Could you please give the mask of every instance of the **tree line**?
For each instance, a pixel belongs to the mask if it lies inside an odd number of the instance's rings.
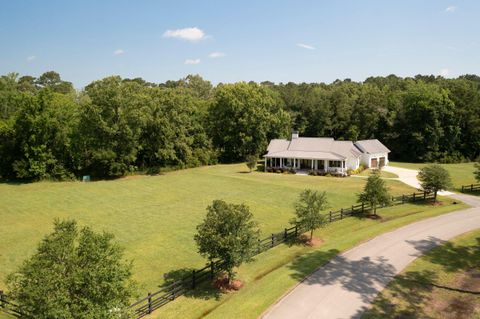
[[[92,82],[80,91],[76,91],[70,82],[62,80],[58,73],[49,70],[38,78],[11,73],[0,77],[0,177],[6,179],[38,180],[43,179],[70,179],[84,175],[91,175],[98,178],[118,177],[137,170],[156,172],[167,167],[179,168],[243,161],[252,155],[258,156],[265,152],[270,138],[287,138],[292,129],[296,129],[304,136],[323,136],[352,140],[378,138],[392,150],[391,159],[415,162],[455,162],[473,160],[480,156],[480,76],[466,75],[453,79],[430,76],[403,78],[392,75],[385,77],[371,77],[362,82],[355,82],[348,79],[327,84],[321,83],[282,84],[245,82],[214,85],[195,74],[179,80],[162,83],[150,83],[140,78],[126,79],[114,76]]]

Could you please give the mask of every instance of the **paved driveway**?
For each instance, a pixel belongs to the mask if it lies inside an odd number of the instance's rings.
[[[417,189],[422,189],[419,182],[417,178],[418,172],[418,170],[409,169],[397,167],[390,166],[386,166],[382,168],[385,171],[393,173],[399,176],[398,180],[399,180],[408,185]],[[442,191],[437,194],[444,196],[451,195],[454,193],[447,191]]]
[[[393,277],[405,268],[411,261],[440,243],[468,231],[480,228],[480,198],[466,195],[453,195],[451,196],[475,206],[471,208],[431,218],[410,224],[385,234],[381,235],[346,252],[336,257],[326,265],[320,268],[308,277],[289,293],[278,301],[263,317],[270,319],[301,319],[326,318],[330,319],[341,318],[359,318],[368,306]]]

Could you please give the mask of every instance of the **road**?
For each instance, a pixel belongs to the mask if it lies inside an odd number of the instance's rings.
[[[364,311],[386,285],[413,260],[427,251],[443,242],[468,231],[480,228],[480,197],[454,194],[450,195],[475,207],[431,218],[410,224],[374,238],[336,257],[330,262],[309,276],[268,310],[262,317],[266,319],[326,318],[330,319],[341,318],[360,318]]]

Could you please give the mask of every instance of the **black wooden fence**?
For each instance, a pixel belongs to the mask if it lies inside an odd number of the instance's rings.
[[[155,310],[174,300],[188,291],[195,289],[200,284],[213,280],[220,271],[223,261],[218,260],[207,264],[204,268],[197,270],[192,270],[190,274],[181,279],[167,285],[154,293],[148,293],[147,296],[137,301],[129,306],[133,318],[138,319],[150,314]],[[254,256],[297,237],[307,230],[293,226],[277,233],[274,233],[258,241],[257,249]],[[359,216],[365,212],[373,209],[370,205],[362,203],[349,207],[334,211],[329,211],[325,216],[324,223],[330,223],[355,215]],[[390,205],[399,205],[412,202],[422,202],[428,200],[433,199],[433,193],[421,192],[419,193],[414,193],[391,198]],[[18,307],[6,300],[6,295],[2,294],[3,301],[0,304],[0,310],[10,309],[11,314],[20,313]],[[379,208],[387,206],[380,204]],[[6,306],[3,309],[2,305]]]
[[[22,313],[19,307],[14,303],[8,300],[8,298],[6,294],[5,295],[3,291],[0,291],[0,312],[2,312],[6,313],[15,317],[21,318],[22,317]]]
[[[470,193],[475,192],[480,192],[480,184],[472,184],[468,185],[462,185],[461,188],[461,192],[465,193],[470,192]]]

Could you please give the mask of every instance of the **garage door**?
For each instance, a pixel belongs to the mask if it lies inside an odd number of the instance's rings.
[[[385,165],[385,157],[380,157],[379,160],[379,165],[380,167],[384,167]]]
[[[372,158],[371,161],[370,167],[378,167],[378,159],[376,158]]]

